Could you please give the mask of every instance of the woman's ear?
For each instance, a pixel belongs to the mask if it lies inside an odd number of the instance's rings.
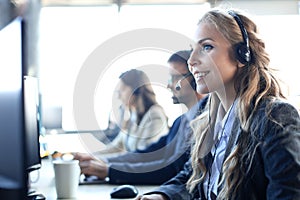
[[[243,67],[246,65],[244,64],[240,61],[239,62],[238,56],[235,50],[236,50],[234,45],[229,51],[230,59],[231,59],[233,63],[237,63],[235,65],[239,68]]]
[[[237,67],[239,68],[247,66],[246,65],[242,63],[237,60]]]

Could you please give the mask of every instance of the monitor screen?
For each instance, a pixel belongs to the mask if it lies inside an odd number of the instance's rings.
[[[28,172],[38,169],[41,167],[40,149],[39,142],[39,101],[38,80],[36,77],[26,76],[24,78],[24,103],[25,125],[25,139],[26,143],[25,145],[27,150],[26,163],[26,168]]]
[[[25,157],[25,145],[24,141],[25,137],[24,130],[25,130],[24,117],[23,93],[22,56],[22,18],[18,17],[13,20],[0,31],[0,81],[0,157],[1,161],[0,168],[0,199],[22,199],[27,192],[27,178]]]

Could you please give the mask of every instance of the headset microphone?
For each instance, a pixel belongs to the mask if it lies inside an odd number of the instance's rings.
[[[175,88],[177,91],[181,90],[181,81],[184,79],[179,80],[176,84],[175,87]]]
[[[192,75],[192,73],[187,73],[189,74],[186,74],[176,83],[175,88],[178,92],[181,88],[181,81],[182,81],[188,77]],[[192,86],[194,90],[194,86],[192,84]]]

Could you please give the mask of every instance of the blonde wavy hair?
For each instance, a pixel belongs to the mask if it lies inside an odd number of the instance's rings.
[[[252,116],[261,100],[266,99],[284,98],[279,83],[274,76],[272,70],[269,66],[270,59],[265,50],[265,44],[259,37],[257,27],[253,21],[242,12],[238,10],[233,10],[241,20],[248,34],[249,44],[251,51],[251,61],[247,66],[239,68],[235,78],[235,88],[237,95],[237,108],[236,113],[239,119],[243,133],[237,145],[224,162],[223,169],[223,174],[221,182],[223,187],[217,199],[234,199],[236,192],[240,187],[246,172],[250,168],[253,154],[253,149],[257,148],[257,144],[251,143],[249,129],[252,120]],[[187,188],[191,193],[195,189],[196,185],[202,182],[208,171],[204,164],[203,157],[211,150],[213,138],[210,130],[214,125],[220,101],[216,94],[212,93],[208,105],[209,109],[191,123],[192,128],[194,131],[195,142],[192,148],[191,156],[193,172],[187,183]],[[237,23],[233,17],[227,13],[230,10],[220,9],[213,9],[205,14],[198,23],[208,23],[215,27],[233,46],[243,40],[241,31]],[[250,165],[241,167],[242,159],[246,159]]]

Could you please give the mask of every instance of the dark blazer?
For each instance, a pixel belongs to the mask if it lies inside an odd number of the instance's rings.
[[[140,154],[135,156],[133,153],[127,153],[124,155],[119,156],[115,158],[108,159],[110,164],[109,171],[109,183],[114,184],[161,184],[166,181],[175,176],[182,168],[184,164],[189,158],[189,148],[187,147],[180,157],[172,163],[166,166],[165,165],[164,160],[152,158],[146,155],[148,158],[144,157]],[[175,136],[180,125],[182,115],[174,121],[174,122],[167,136],[162,137],[159,141],[150,146],[143,151],[143,153],[150,153],[154,151],[158,150],[162,148],[172,140]],[[155,170],[148,170],[148,172],[138,172],[138,169],[144,169],[147,164],[149,168],[159,166],[165,166]],[[134,160],[132,160],[134,156]]]
[[[246,177],[237,191],[237,200],[300,200],[300,122],[299,115],[296,109],[289,104],[277,101],[267,106],[268,101],[263,101],[257,110],[250,126],[250,132],[253,144],[258,148],[253,148],[254,153],[255,152],[252,163],[242,163],[251,167],[246,173]],[[193,194],[189,194],[186,189],[185,184],[191,175],[192,171],[190,162],[187,162],[183,170],[173,178],[151,193],[160,193],[164,194],[173,200],[205,199],[202,188],[202,183],[194,190]],[[242,132],[238,118],[235,118],[231,136],[237,137],[229,140],[236,140],[244,132]],[[225,150],[230,152],[232,148]],[[237,131],[239,134],[232,134]]]
[[[188,135],[192,133],[190,128],[186,129],[184,128],[189,125],[189,121],[182,122],[183,115],[175,120],[167,135],[163,137],[157,142],[153,144],[144,150],[140,150],[133,153],[127,153],[120,156],[108,158],[109,166],[109,183],[116,184],[161,184],[175,176],[178,172],[182,170],[184,165],[189,158],[191,141]],[[198,114],[203,110],[207,102],[208,97],[206,97],[197,102]],[[181,126],[183,126],[183,132],[179,131]]]

